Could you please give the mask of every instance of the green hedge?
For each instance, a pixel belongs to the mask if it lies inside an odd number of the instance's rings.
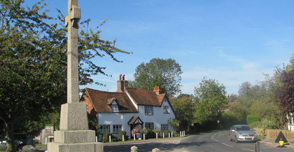
[[[104,133],[103,136],[103,142],[109,142],[109,136],[113,136],[112,135],[111,133]]]
[[[148,139],[152,138],[156,138],[156,134],[151,130],[153,129],[147,129],[148,131],[147,135],[145,135],[145,138]]]
[[[256,114],[250,114],[248,115],[247,116],[247,124],[250,125],[255,122],[259,122],[260,120],[259,116]]]
[[[127,140],[126,135],[126,131],[120,131],[119,134],[119,140],[122,140],[122,135],[124,135],[124,140]]]
[[[170,132],[171,134],[171,131],[164,131],[163,134],[164,132],[164,136],[166,139],[169,135]]]

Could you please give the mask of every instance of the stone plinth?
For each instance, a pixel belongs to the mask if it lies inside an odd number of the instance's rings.
[[[60,130],[54,132],[54,142],[48,143],[47,147],[47,151],[50,152],[103,152],[103,144],[98,142],[95,142],[96,139],[94,130],[88,130],[88,121],[87,117],[86,104],[82,103],[66,103],[61,106],[60,126]]]
[[[54,142],[52,143],[48,143],[48,147],[47,151],[50,152],[102,152],[104,151],[103,146],[103,144],[98,142],[86,143],[73,143],[69,144],[59,143]]]

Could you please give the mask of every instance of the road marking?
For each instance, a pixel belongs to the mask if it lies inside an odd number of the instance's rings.
[[[216,139],[213,139],[218,142],[220,142]]]
[[[222,144],[229,147],[234,147],[232,145],[228,145],[228,144],[222,142]]]
[[[249,151],[253,151],[254,152],[255,150],[243,148],[241,148],[241,149]]]

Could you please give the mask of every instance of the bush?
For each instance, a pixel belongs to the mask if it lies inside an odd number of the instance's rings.
[[[168,137],[171,132],[172,131],[164,131],[163,134],[164,132],[164,136],[165,138]],[[170,134],[170,136],[171,136],[171,135]]]
[[[156,136],[156,134],[151,130],[153,129],[147,129],[148,132],[146,136],[144,137],[147,139],[151,138],[155,138]]]
[[[127,140],[126,135],[126,131],[120,131],[119,134],[119,140],[122,140],[122,135],[124,135],[124,139]]]
[[[279,127],[275,124],[275,122],[269,119],[266,118],[261,121],[262,131],[261,132],[263,136],[266,136],[265,130],[268,129],[275,129]]]
[[[112,135],[111,133],[104,133],[103,136],[103,140],[101,141],[105,142],[109,142],[109,136],[113,136]]]
[[[256,114],[250,114],[248,115],[247,116],[247,124],[250,125],[255,122],[259,122],[260,120],[259,116]]]
[[[262,128],[261,122],[254,122],[249,125],[251,128]]]
[[[156,129],[152,130],[152,133],[153,131],[156,135],[156,132],[159,136],[160,130]]]

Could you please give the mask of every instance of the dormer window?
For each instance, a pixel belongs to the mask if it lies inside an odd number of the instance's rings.
[[[118,106],[116,101],[113,101],[111,105],[112,112],[119,112]]]

